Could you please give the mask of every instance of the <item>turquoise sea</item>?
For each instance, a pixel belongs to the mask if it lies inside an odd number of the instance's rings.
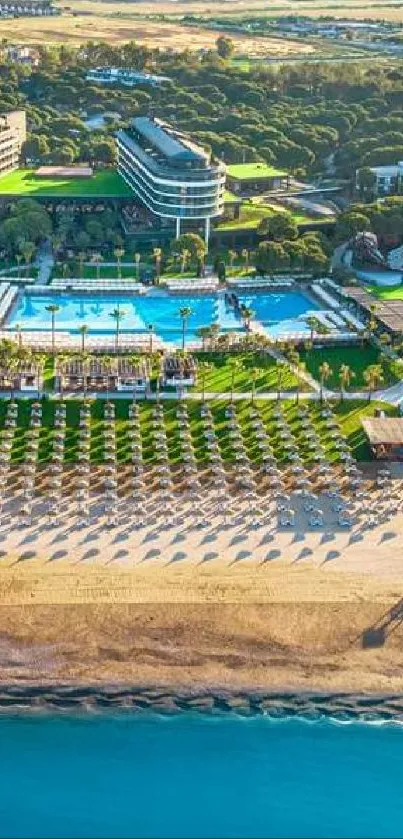
[[[242,718],[232,715],[212,717],[185,713],[171,717],[149,714],[121,714],[90,717],[52,716],[0,717],[0,837],[161,837],[401,837],[403,833],[403,730],[399,725],[354,723],[345,725],[324,721],[315,723],[294,719],[275,721],[264,717]]]

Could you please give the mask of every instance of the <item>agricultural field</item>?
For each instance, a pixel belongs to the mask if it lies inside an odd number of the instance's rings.
[[[369,6],[361,0],[350,3],[346,1],[336,5],[326,2],[299,2],[283,0],[268,9],[266,0],[254,0],[252,8],[246,0],[219,0],[213,4],[205,0],[172,3],[165,0],[156,0],[152,3],[140,2],[100,2],[96,0],[73,0],[68,6],[60,1],[59,6],[63,11],[60,17],[1,19],[0,24],[0,37],[13,41],[29,43],[67,43],[79,45],[89,40],[105,40],[113,46],[133,39],[150,47],[171,48],[175,50],[211,48],[221,30],[204,28],[203,20],[219,15],[250,14],[273,16],[284,14],[318,17],[329,15],[340,18],[363,19],[380,19],[402,22],[402,13],[400,3],[379,1]],[[318,52],[319,46],[309,42],[284,38],[249,36],[238,33],[232,33],[236,53],[256,58],[308,57]],[[187,26],[181,25],[181,16],[190,15],[200,15],[200,25]]]

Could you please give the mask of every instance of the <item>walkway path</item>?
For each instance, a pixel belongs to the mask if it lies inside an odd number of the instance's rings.
[[[51,244],[48,240],[40,247],[35,263],[38,269],[38,276],[36,281],[36,285],[47,285],[49,281],[54,263],[55,262],[52,250]]]

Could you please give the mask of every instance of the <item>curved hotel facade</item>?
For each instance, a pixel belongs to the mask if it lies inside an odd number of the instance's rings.
[[[117,132],[118,171],[140,201],[155,215],[176,220],[176,235],[180,236],[182,220],[205,220],[205,239],[208,244],[211,219],[222,214],[226,173],[224,162],[213,162],[209,154],[182,134],[158,120],[154,120],[147,117],[138,117],[133,120],[130,130]]]

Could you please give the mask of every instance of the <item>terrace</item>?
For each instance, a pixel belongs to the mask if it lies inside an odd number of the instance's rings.
[[[40,177],[34,169],[18,169],[6,175],[0,179],[0,198],[9,197],[17,198],[26,197],[49,199],[75,198],[80,199],[133,198],[133,193],[118,173],[113,169],[107,169],[96,171],[90,178],[76,177]]]

